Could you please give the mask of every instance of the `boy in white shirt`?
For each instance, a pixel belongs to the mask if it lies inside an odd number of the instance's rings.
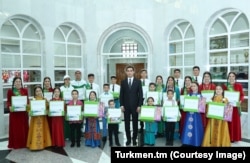
[[[165,121],[165,127],[166,131],[165,129],[166,135],[166,145],[169,146],[173,146],[174,137],[176,122],[174,121]],[[165,101],[164,102],[163,106],[178,106],[177,101],[173,98],[174,96],[174,91],[172,90],[167,90],[167,100]]]
[[[119,123],[109,123],[108,126],[108,132],[109,140],[109,144],[112,148],[113,144],[113,134],[115,138],[115,142],[116,146],[121,146],[120,142],[119,141],[118,133]],[[115,107],[114,99],[113,101],[112,99],[108,101],[109,105],[108,111],[109,113],[109,110],[113,109],[117,109]]]
[[[117,82],[117,80],[116,76],[111,76],[111,80],[110,89],[113,94],[114,95],[119,95],[120,91],[120,85],[119,85],[115,82]],[[120,108],[119,96],[114,96],[115,107],[116,108]]]
[[[107,117],[106,117],[108,106],[109,108],[109,104],[108,101],[112,99],[114,99],[113,96],[113,95],[110,91],[110,85],[107,83],[106,82],[103,86],[103,93],[100,94],[99,99],[100,99],[99,101],[103,103],[104,103],[105,108],[104,111],[104,115],[105,115],[102,119],[103,126],[102,135],[102,140],[105,141],[107,140]]]

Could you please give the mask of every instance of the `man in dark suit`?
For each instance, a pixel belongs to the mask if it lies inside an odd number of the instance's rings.
[[[125,129],[127,140],[126,144],[127,146],[131,144],[130,122],[130,118],[132,114],[133,137],[132,135],[133,141],[133,145],[136,146],[137,144],[136,142],[138,130],[138,114],[140,111],[141,106],[143,103],[143,94],[142,90],[141,81],[140,80],[135,78],[134,75],[135,71],[133,66],[130,65],[125,68],[125,73],[126,71],[127,78],[125,79],[121,82],[120,95],[120,103],[121,109],[124,113]]]

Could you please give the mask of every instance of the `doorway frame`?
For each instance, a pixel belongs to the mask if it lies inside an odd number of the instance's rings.
[[[110,81],[106,79],[109,79],[110,75],[114,75],[110,73],[108,77],[107,66],[107,61],[111,62],[115,59],[119,59],[124,60],[124,63],[128,63],[125,61],[129,59],[131,60],[136,62],[134,63],[139,63],[135,61],[138,60],[144,60],[144,64],[146,65],[145,69],[147,69],[149,77],[151,75],[152,67],[152,53],[153,49],[152,42],[150,37],[144,29],[137,25],[132,23],[127,22],[123,22],[115,24],[106,30],[105,30],[99,40],[97,49],[98,57],[98,64],[101,67],[99,77],[100,77],[99,81],[101,85]],[[133,58],[128,58],[120,57],[118,56],[122,56],[122,53],[104,53],[103,51],[105,43],[109,38],[112,34],[120,30],[125,30],[123,29],[132,30],[140,35],[144,40],[146,44],[148,51],[146,52],[141,53],[137,53],[137,57]],[[117,63],[121,63],[119,62],[115,62],[115,64]]]

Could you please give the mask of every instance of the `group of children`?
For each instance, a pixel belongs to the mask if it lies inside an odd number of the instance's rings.
[[[48,147],[65,147],[65,142],[64,129],[65,125],[64,122],[67,115],[67,106],[74,105],[81,106],[83,113],[84,109],[84,105],[82,101],[78,99],[79,95],[78,90],[74,89],[71,92],[71,99],[66,102],[62,97],[63,96],[60,88],[56,87],[50,90],[45,89],[38,85],[34,87],[34,96],[30,101],[28,98],[28,94],[26,89],[22,88],[22,82],[21,78],[15,78],[13,82],[13,89],[8,90],[8,105],[11,111],[14,106],[12,104],[12,96],[27,96],[27,103],[26,105],[27,111],[19,112],[10,111],[10,128],[9,143],[7,147],[17,149],[26,147],[31,150],[42,150]],[[114,134],[115,138],[115,146],[121,146],[118,137],[118,123],[108,124],[107,126],[107,120],[103,127],[104,132],[102,134],[99,125],[99,117],[86,117],[85,132],[85,145],[93,147],[101,146],[101,139],[105,132],[107,135],[107,127],[109,136],[110,146],[113,146],[112,137]],[[81,144],[81,139],[82,133],[81,129],[83,125],[83,119],[79,118],[79,120],[75,120],[65,121],[69,124],[70,132],[70,137],[71,143],[70,147],[74,147],[75,145],[80,148]],[[63,108],[64,114],[55,116],[50,116],[50,101],[63,101],[64,105]],[[31,103],[36,101],[41,103],[43,108],[43,103],[46,111],[46,114],[40,115],[35,115]],[[107,119],[108,113],[108,109],[115,109],[114,104],[114,100],[112,97],[105,106],[105,112],[103,118]],[[95,91],[91,91],[89,94],[89,101],[98,101],[98,99]],[[45,92],[51,92],[52,99],[45,98]],[[104,87],[104,96],[109,90],[109,85],[105,84]],[[19,134],[14,133],[18,130]],[[20,121],[23,124],[19,124]]]
[[[189,76],[185,77],[184,86],[180,91],[176,86],[174,78],[175,77],[169,76],[164,87],[152,82],[148,86],[147,92],[157,91],[166,93],[166,96],[159,100],[145,94],[145,100],[143,105],[153,106],[156,105],[160,105],[160,107],[172,106],[176,106],[180,107],[180,121],[170,121],[161,119],[160,121],[146,122],[142,122],[145,126],[145,132],[143,140],[143,144],[152,146],[155,145],[155,140],[160,130],[159,126],[163,126],[167,146],[173,146],[176,130],[178,128],[178,138],[180,138],[183,146],[230,146],[232,139],[230,138],[229,125],[227,121],[209,118],[204,117],[204,113],[184,111],[180,103],[180,95],[202,97],[199,88],[200,85]],[[116,146],[121,146],[118,135],[119,131],[119,123],[108,123],[109,109],[120,109],[119,107],[115,107],[115,100],[110,88],[110,84],[103,84],[103,92],[97,97],[97,92],[93,90],[89,92],[89,97],[83,101],[84,100],[79,100],[79,93],[77,89],[71,89],[71,99],[65,100],[62,95],[63,93],[62,89],[57,87],[46,91],[52,92],[52,99],[49,100],[45,98],[44,94],[46,90],[40,86],[36,86],[34,89],[34,98],[31,100],[44,100],[47,112],[49,109],[49,101],[65,101],[64,111],[67,116],[67,105],[80,105],[84,112],[84,101],[96,101],[104,104],[104,113],[102,117],[102,131],[100,128],[99,117],[85,117],[81,120],[68,121],[70,132],[71,147],[75,146],[80,147],[82,133],[81,129],[85,119],[85,129],[84,133],[85,141],[85,145],[93,147],[101,146],[101,140],[106,141],[108,136],[109,145],[113,147],[113,134],[114,136]],[[31,116],[29,126],[28,125],[28,121],[29,117],[23,112],[10,112],[10,125],[9,148],[20,148],[25,146],[32,150],[40,150],[50,146],[61,147],[65,147],[65,116],[56,116],[52,117],[48,115],[35,116]],[[24,95],[28,97],[28,95],[24,88],[22,88],[21,78],[15,78],[13,81],[13,86],[8,92],[8,99],[7,104],[11,109],[11,96],[17,96]],[[218,85],[208,89],[214,90],[214,95],[211,101],[228,104],[228,99],[224,95],[224,88],[220,85]],[[16,123],[17,117],[26,124],[24,129],[16,126],[20,125]],[[16,128],[22,129],[21,133],[23,136],[22,140],[15,135]],[[31,101],[27,100],[27,105],[28,107]],[[16,143],[17,140],[23,143]],[[206,119],[206,122],[204,126],[204,119]],[[45,78],[45,82],[49,79]],[[30,108],[28,108],[28,112],[30,112]]]
[[[215,146],[221,146],[226,147],[231,146],[230,137],[228,126],[228,121],[210,118],[205,117],[207,120],[206,125],[204,128],[203,119],[204,117],[201,117],[206,113],[183,111],[179,101],[176,99],[180,99],[179,95],[175,95],[176,90],[170,88],[165,90],[167,98],[163,97],[163,101],[160,105],[162,108],[166,106],[179,106],[182,113],[180,117],[182,124],[178,120],[172,121],[163,120],[163,123],[165,123],[165,128],[164,128],[166,140],[166,146],[172,146],[175,138],[176,129],[179,129],[179,126],[182,125],[182,131],[178,131],[179,137],[183,146]],[[144,144],[152,146],[155,145],[155,141],[157,133],[157,124],[160,121],[146,122],[145,123]],[[214,94],[211,100],[213,102],[217,102],[227,104],[228,100],[224,95],[224,91],[222,85],[217,85],[214,90]],[[189,96],[195,96],[202,99],[202,95],[199,90],[199,84],[195,81],[190,81],[190,90],[184,95]],[[149,97],[145,96],[147,97],[144,103],[144,105],[152,106],[155,105],[155,100],[153,97]],[[149,91],[156,91],[156,83],[149,83]]]
[[[144,142],[143,144],[149,145],[150,146],[154,146],[157,133],[157,129],[158,125],[156,121],[150,122],[146,121],[145,124]],[[175,127],[177,122],[169,121],[165,121],[163,122],[165,127],[166,145],[169,146],[173,146],[174,136],[175,131]],[[178,104],[177,102],[174,98],[174,90],[170,89],[168,89],[166,93],[166,96],[162,106],[178,106]],[[146,102],[144,102],[144,105],[153,106],[157,103],[153,97],[147,97],[146,100]],[[155,83],[151,83],[150,82],[148,91],[151,92],[157,91],[156,90],[156,85]],[[162,114],[161,115],[162,117]]]

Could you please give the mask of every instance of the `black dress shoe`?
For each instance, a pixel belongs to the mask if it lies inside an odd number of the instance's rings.
[[[74,147],[75,145],[75,143],[71,143],[70,147]]]
[[[111,143],[108,145],[111,147],[114,145]]]
[[[121,146],[121,144],[120,143],[116,143],[116,146]]]
[[[129,146],[131,143],[131,141],[127,141],[126,144],[126,146]]]
[[[103,138],[102,136],[102,141],[106,141],[107,139],[107,137],[105,135]]]

